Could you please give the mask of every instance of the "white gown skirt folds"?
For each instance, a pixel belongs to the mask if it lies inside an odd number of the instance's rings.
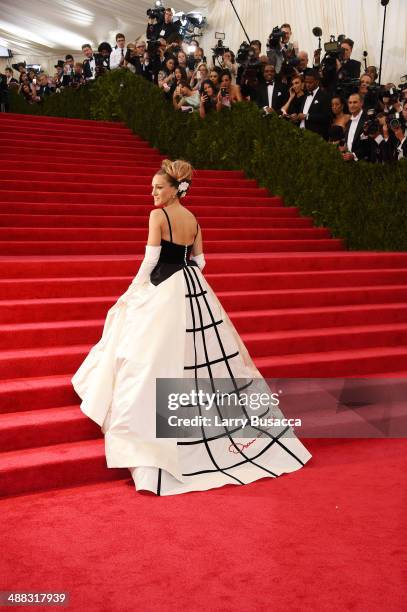
[[[186,265],[157,285],[147,282],[141,285],[131,284],[127,290],[108,311],[101,338],[91,349],[72,379],[73,387],[81,399],[80,407],[84,414],[99,424],[104,435],[107,468],[129,468],[136,490],[149,490],[160,496],[205,490],[231,484],[246,484],[265,477],[275,477],[300,469],[312,456],[290,427],[281,428],[278,435],[267,433],[258,436],[239,438],[225,427],[221,436],[207,436],[204,431],[199,438],[156,438],[156,378],[183,379],[187,378],[218,379],[263,379],[250,356],[236,329],[198,266]]]

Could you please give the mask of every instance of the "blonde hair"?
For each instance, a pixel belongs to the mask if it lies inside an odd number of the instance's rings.
[[[191,181],[192,178],[193,168],[189,162],[180,159],[172,161],[168,159],[164,159],[161,165],[161,169],[156,173],[159,175],[166,175],[172,185],[177,187],[179,182],[185,180]]]

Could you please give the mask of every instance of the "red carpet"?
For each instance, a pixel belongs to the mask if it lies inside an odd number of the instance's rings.
[[[400,507],[405,506],[406,440],[303,440],[315,456],[304,469],[272,482],[266,478],[251,485],[157,500],[147,494],[136,494],[125,470],[107,469],[100,429],[82,414],[69,380],[88,351],[100,337],[106,312],[135,276],[146,244],[148,214],[152,207],[149,183],[163,156],[124,127],[111,123],[0,114],[0,370],[0,504],[10,524],[6,543],[14,573],[4,572],[5,588],[62,588],[72,591],[72,609],[123,610],[190,607],[218,610],[379,610],[385,597],[387,610],[399,610],[405,589],[401,582],[402,528]],[[267,377],[402,376],[407,374],[407,253],[346,252],[342,241],[321,228],[238,172],[198,170],[186,202],[203,226],[206,262],[205,274],[235,324],[262,374]],[[93,570],[95,561],[109,550],[109,561]],[[64,573],[50,574],[50,558]],[[201,516],[197,525],[197,503]]]

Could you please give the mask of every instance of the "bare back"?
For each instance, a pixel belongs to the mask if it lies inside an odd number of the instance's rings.
[[[193,243],[192,254],[196,255],[203,252],[202,243],[202,235],[200,227],[198,223],[198,234],[197,231],[197,221],[193,213],[181,205],[174,208],[164,208],[170,220],[172,231],[172,242],[182,245],[189,245]],[[164,212],[160,225],[162,239],[171,241],[170,230],[165,213]]]

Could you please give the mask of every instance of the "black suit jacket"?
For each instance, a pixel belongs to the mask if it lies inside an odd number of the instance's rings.
[[[342,79],[346,78],[357,79],[360,77],[361,63],[352,59],[347,60],[347,61],[342,63],[342,67],[338,72],[338,77],[340,74]]]
[[[126,54],[126,59],[129,63],[135,67],[135,73],[142,76],[151,82],[153,78],[152,69],[152,64],[151,60],[147,66],[143,63],[141,61],[139,56],[135,56],[131,57],[129,53]]]
[[[272,107],[275,111],[279,111],[283,105],[288,101],[289,95],[288,87],[284,84],[275,81],[272,98]],[[256,89],[255,100],[260,109],[266,107],[264,106],[269,106],[268,91],[268,85],[264,82],[260,82]]]
[[[370,154],[370,150],[369,139],[364,136],[363,130],[364,124],[367,120],[367,116],[365,112],[361,112],[363,113],[359,119],[352,143],[351,148],[350,147],[351,152],[356,154],[358,160],[362,159],[369,160]],[[345,143],[347,143],[350,127],[352,122],[350,120],[345,130]]]
[[[320,135],[325,139],[327,139],[329,130],[331,113],[330,102],[330,98],[328,94],[320,88],[319,89],[313,99],[312,103],[308,111],[308,119],[305,120],[305,127],[310,130]],[[300,112],[303,113],[305,104],[308,96],[304,96],[301,106]]]
[[[87,58],[86,57],[83,61],[83,74],[86,80],[87,79],[91,79],[93,75],[92,74],[92,70],[90,64],[90,60]]]

